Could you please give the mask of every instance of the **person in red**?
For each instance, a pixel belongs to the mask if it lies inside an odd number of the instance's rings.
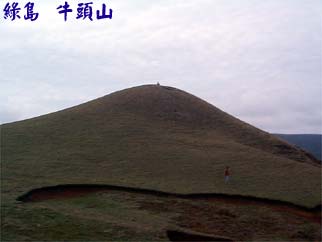
[[[228,183],[230,178],[231,172],[230,171],[230,167],[228,166],[227,165],[224,173],[224,177],[226,177],[224,179],[225,183]]]

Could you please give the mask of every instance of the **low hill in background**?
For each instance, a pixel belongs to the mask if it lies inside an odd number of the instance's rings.
[[[146,85],[120,91],[72,108],[28,120],[7,124],[1,126],[2,174],[3,203],[11,202],[30,189],[61,184],[107,184],[136,187],[181,193],[221,193],[247,195],[281,200],[308,206],[315,206],[320,203],[321,182],[320,177],[320,162],[308,153],[246,123],[239,120],[208,103],[188,93],[174,88],[154,85]],[[223,183],[223,173],[226,166],[230,166],[233,174],[230,185]]]
[[[318,134],[274,134],[277,136],[290,143],[291,144],[295,145],[309,152],[314,155],[316,159],[322,160],[322,154],[321,156],[322,148],[322,135]]]

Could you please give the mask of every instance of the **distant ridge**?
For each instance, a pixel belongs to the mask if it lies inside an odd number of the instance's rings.
[[[317,159],[321,161],[322,159],[322,153],[321,155],[322,149],[322,135],[320,134],[274,134],[277,136],[288,142],[305,150],[313,155]]]

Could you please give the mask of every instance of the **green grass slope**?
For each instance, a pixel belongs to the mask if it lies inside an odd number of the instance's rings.
[[[314,206],[320,203],[321,187],[321,167],[317,161],[309,155],[269,134],[247,124],[231,116],[208,103],[190,94],[174,88],[152,85],[147,85],[123,90],[66,110],[19,122],[1,125],[1,154],[2,194],[5,203],[12,201],[21,194],[35,188],[60,184],[108,184],[146,188],[179,193],[223,193],[247,195],[282,200],[308,206]],[[230,184],[224,184],[223,179],[224,168],[228,165],[232,168],[232,179]]]

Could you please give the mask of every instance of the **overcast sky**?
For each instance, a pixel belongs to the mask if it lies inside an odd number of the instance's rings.
[[[128,87],[157,82],[182,89],[202,98],[223,110],[253,125],[269,132],[292,133],[321,133],[322,114],[321,37],[321,16],[322,4],[320,0],[133,0],[93,0],[93,9],[99,9],[105,1],[114,11],[113,20],[103,20],[85,21],[75,19],[75,8],[81,0],[69,0],[70,5],[74,8],[66,23],[56,9],[64,0],[37,0],[34,9],[40,13],[38,20],[34,22],[19,20],[13,22],[3,19],[3,11],[0,15],[0,122],[5,123],[24,119],[63,109]],[[18,0],[22,9],[28,0]],[[4,9],[5,1],[0,1],[0,9]]]

